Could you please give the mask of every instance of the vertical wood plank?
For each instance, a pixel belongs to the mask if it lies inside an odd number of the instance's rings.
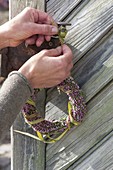
[[[45,0],[32,0],[34,1],[30,0],[9,0],[9,10],[10,8],[9,13],[9,17],[10,19],[14,17],[15,16],[20,12],[26,7],[32,7],[40,10],[45,11],[45,3],[46,5]]]
[[[14,129],[18,129],[18,130],[34,134],[36,135],[34,131],[26,124],[21,113],[20,113],[14,123],[12,128],[11,129],[11,139],[12,147],[11,170],[44,170],[45,168],[45,144],[41,142],[25,136],[23,136],[14,132]],[[35,1],[27,0],[10,0],[9,6],[10,5],[9,15],[9,19],[13,18],[15,16],[20,12],[26,7],[32,7],[45,11],[45,0],[33,0]],[[43,115],[45,111],[45,90],[42,90],[40,94],[38,96],[37,101],[38,105],[37,105],[39,112],[40,110]]]

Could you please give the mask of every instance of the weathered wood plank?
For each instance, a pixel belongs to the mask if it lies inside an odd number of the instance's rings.
[[[73,76],[77,82],[82,88],[86,97],[86,101],[88,101],[105,86],[110,82],[113,76],[113,67],[109,67],[107,63],[110,63],[111,63],[113,54],[112,48],[113,50],[113,30],[111,30],[102,40],[90,51],[75,65],[73,70],[72,73]],[[60,97],[59,96],[57,90],[52,89],[48,91],[48,97],[47,101],[51,101],[47,103],[47,110],[46,108],[47,117],[51,119],[58,118],[67,112],[67,104],[66,106],[67,101],[67,97],[64,95]]]
[[[65,0],[65,4],[64,1],[55,0],[57,1],[52,0],[50,1],[48,1],[47,4],[47,12],[52,16],[54,16],[54,19],[58,21],[60,20],[60,21],[67,17],[67,15],[75,9],[76,9],[77,5],[83,0],[75,0],[77,1],[69,0]]]
[[[112,30],[107,37],[104,37],[102,41],[93,49],[85,56],[83,62],[82,60],[78,63],[77,64],[77,68],[75,64],[76,71],[73,73],[76,73],[75,76],[81,85],[83,85],[82,89],[83,87],[84,92],[86,92],[86,101],[90,100],[89,99],[89,97],[87,94],[88,94],[93,97],[93,96],[97,93],[112,80],[113,74],[112,60],[113,58],[113,53],[112,49],[113,49],[112,43],[113,44],[112,39],[113,41],[113,35]],[[62,116],[60,115],[65,112],[66,114],[67,109],[66,105],[67,101],[66,96],[59,97],[57,92],[56,91],[51,89],[52,90],[48,92],[48,101],[50,101],[47,105],[47,114],[50,119],[58,118]],[[65,145],[67,140],[65,138],[65,144],[64,142],[65,149],[64,147],[64,154],[66,149],[67,152],[67,149]],[[98,108],[100,106],[95,106],[95,104],[90,106],[93,108],[94,106]],[[75,136],[76,134],[76,129],[72,134]],[[53,149],[49,148],[52,151],[57,149],[55,148]],[[97,136],[102,132],[97,132],[99,134],[96,134]],[[112,115],[112,107],[110,110]],[[105,114],[107,114],[107,111],[105,111]],[[58,158],[52,158],[56,160]],[[90,81],[90,79],[91,77],[92,81]],[[87,60],[89,57],[89,63],[88,60]],[[101,114],[99,111],[98,114]],[[90,82],[90,84],[89,85],[89,80]],[[94,113],[96,111],[95,109]],[[85,138],[81,139],[82,140]],[[75,144],[76,146],[76,141]],[[57,167],[57,162],[56,165]],[[89,66],[89,70],[88,68]]]
[[[10,6],[9,14],[9,18],[13,18],[15,16],[20,12],[26,7],[31,7],[42,10],[43,11],[45,11],[45,6],[46,8],[45,1],[45,0],[40,1],[42,0],[33,0],[35,1],[27,0],[14,0],[16,1],[10,0],[9,6]]]
[[[112,18],[113,4],[113,0],[111,0],[108,2],[105,0],[98,1],[98,0],[95,1],[91,0],[76,16],[70,15],[69,21],[72,23],[72,26],[69,31],[67,38],[67,42],[72,45],[74,54],[75,55],[74,62],[76,62],[80,58],[100,40],[113,26]]]
[[[20,113],[19,115],[16,119],[16,120],[13,125],[11,139],[12,147],[13,145],[12,151],[11,166],[11,170],[21,170],[19,169],[26,170],[32,170],[30,169],[36,170],[40,170],[40,169],[44,170],[45,168],[45,156],[44,158],[45,152],[45,145],[44,147],[43,143],[37,141],[23,135],[21,135],[15,132],[13,132],[13,130],[18,129],[18,130],[30,133],[36,135],[34,132],[25,122],[22,115]]]
[[[112,112],[113,108],[113,82],[108,86],[92,100],[88,103],[88,112],[83,123],[78,127],[76,129],[72,129],[65,137],[55,144],[51,145],[48,145],[47,150],[47,159],[46,157],[47,165],[47,170],[66,170],[72,164],[78,160],[82,156],[95,145],[101,141],[107,134],[113,130],[113,125],[112,120],[113,122],[113,116]]]
[[[48,2],[47,11],[50,12],[53,17],[57,20],[62,20],[64,14],[67,10],[67,18],[65,15],[66,18],[65,21],[73,23],[71,27],[69,27],[69,31],[66,40],[66,42],[72,45],[73,50],[74,54],[74,63],[78,60],[102,38],[113,26],[112,18],[113,6],[113,0],[109,0],[109,1],[104,0],[98,1],[99,0],[92,1],[94,0],[86,1],[80,1],[82,2],[75,1],[71,4],[70,1],[65,1],[68,3],[64,3],[63,1],[56,0],[55,2],[51,1]],[[72,6],[78,8],[74,10],[71,9],[71,7]],[[68,12],[69,11],[68,7],[70,8],[72,12],[72,13]],[[79,3],[81,4],[77,7],[77,3]],[[81,8],[80,7],[81,5],[83,7]],[[79,7],[80,9],[78,10],[77,10]],[[51,8],[51,12],[50,10]],[[59,14],[60,12],[60,16]]]
[[[11,169],[14,170],[44,170],[45,168],[45,144],[41,142],[34,140],[31,138],[24,136],[21,135],[17,133],[13,132],[13,130],[17,129],[18,130],[34,134],[33,130],[26,124],[21,114],[21,112],[15,121],[12,128],[12,136],[11,139],[13,148],[12,153]],[[29,0],[25,1],[21,0],[22,1],[18,0],[13,1],[13,0],[10,3],[10,18],[12,18],[25,8],[27,6],[33,7],[37,8],[41,10],[45,10],[45,1],[43,0],[38,0],[33,1]],[[42,90],[38,97],[37,101],[38,103],[38,110],[40,110],[42,114],[44,114],[45,102],[45,90]]]
[[[72,165],[73,166],[67,169],[68,170],[87,170],[85,169],[90,170],[112,170],[113,166],[113,134],[112,132],[112,136],[100,146],[101,147],[96,148],[96,150],[86,157],[87,158],[83,160],[78,166]]]
[[[36,134],[31,128],[31,127],[26,124],[22,114],[20,113],[16,119],[13,125],[11,132],[11,142],[13,147],[12,151],[11,166],[11,170],[15,169],[18,170],[22,169],[23,170],[29,170],[33,169],[34,170],[45,170],[45,144],[41,142],[28,137],[23,135],[21,135],[13,131],[14,130],[18,130],[32,134],[36,135]],[[43,114],[44,114],[45,100],[45,90],[42,90],[38,97],[37,101],[38,103],[38,110]]]
[[[105,37],[90,51],[84,57],[84,58],[75,64],[74,69],[72,73],[73,76],[76,81],[82,88],[84,94],[85,100],[87,103],[92,98],[105,86],[112,80],[113,76],[113,68],[111,62],[112,64],[113,56],[113,30]],[[47,118],[51,119],[58,118],[62,115],[63,117],[67,112],[67,96],[65,95],[59,95],[59,94],[56,89],[50,89],[47,94],[47,101],[46,112]]]
[[[81,87],[86,95],[86,100],[88,103],[88,113],[83,124],[70,132],[62,140],[55,144],[47,146],[47,159],[46,157],[47,165],[47,170],[53,170],[55,169],[60,170],[65,170],[71,165],[75,162],[79,160],[84,154],[103,138],[113,129],[112,122],[112,111],[113,107],[112,104],[113,100],[111,96],[112,94],[110,91],[112,85],[109,86],[102,90],[112,80],[113,74],[112,65],[113,51],[112,53],[113,45],[113,30],[111,30],[112,26],[112,18],[111,11],[113,10],[112,6],[113,2],[112,0],[107,3],[105,0],[101,1],[95,1],[91,0],[77,15],[72,14],[67,20],[73,24],[70,30],[67,38],[67,42],[72,45],[72,48],[75,56],[74,61],[75,65],[72,73],[74,77]],[[62,116],[66,115],[67,111],[67,97],[63,94],[60,98],[57,91],[51,88],[48,92],[48,101],[46,109],[46,118],[51,119],[58,119]],[[102,39],[103,35],[105,37]],[[97,41],[99,43],[96,45]],[[101,117],[103,118],[101,121]]]
[[[113,79],[113,69],[112,65],[113,61],[113,28],[112,30],[108,32],[110,33],[101,39],[101,41],[85,55],[83,59],[78,62],[75,66],[73,72],[75,79],[79,84],[82,88],[85,93],[86,97],[86,101],[89,101],[95,95],[105,86]]]

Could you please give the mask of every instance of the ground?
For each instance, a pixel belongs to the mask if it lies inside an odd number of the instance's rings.
[[[11,168],[10,163],[11,165],[11,150],[10,137],[10,133],[9,131],[7,135],[6,133],[6,137],[3,141],[1,145],[0,143],[0,170],[10,170]],[[3,10],[1,7],[0,10],[0,25],[4,23],[8,20],[8,10]]]

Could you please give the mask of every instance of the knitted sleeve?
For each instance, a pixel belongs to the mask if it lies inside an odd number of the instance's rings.
[[[0,90],[0,141],[3,138],[6,133],[10,128],[14,121],[17,115],[18,115],[26,101],[29,97],[31,95],[32,89],[29,84],[29,83],[25,77],[20,73],[16,72],[12,72],[5,81],[2,86]]]

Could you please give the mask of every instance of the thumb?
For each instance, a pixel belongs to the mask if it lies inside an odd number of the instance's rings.
[[[33,34],[37,34],[46,35],[53,35],[58,34],[58,28],[55,26],[44,24],[38,24],[34,23],[32,26]]]
[[[51,49],[46,51],[46,55],[48,55],[50,57],[56,57],[61,55],[62,53],[62,47],[60,46],[54,49]]]

